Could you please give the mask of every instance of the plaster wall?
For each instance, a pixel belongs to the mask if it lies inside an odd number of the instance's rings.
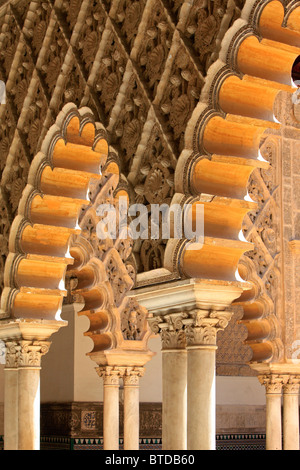
[[[103,400],[102,382],[95,370],[96,365],[86,354],[92,349],[92,341],[83,335],[88,328],[88,320],[84,317],[77,317],[73,315],[65,316],[69,322],[69,326],[63,329],[53,337],[53,342],[49,354],[43,358],[43,367],[41,381],[41,402],[61,402],[65,401],[94,402]],[[216,384],[217,405],[265,405],[265,392],[256,377],[217,377]],[[161,392],[162,384],[161,364],[162,358],[160,337],[150,339],[149,346],[152,351],[156,353],[154,357],[146,366],[146,372],[140,383],[140,402],[161,402],[162,398]]]
[[[69,322],[68,327],[62,329],[52,338],[53,342],[49,352],[42,360],[41,385],[41,403],[55,402],[59,403],[70,402],[94,402],[103,401],[102,382],[95,370],[96,364],[87,357],[86,353],[90,351],[92,346],[90,339],[82,335],[87,329],[87,319],[83,317],[76,317],[73,312],[64,312],[63,318]],[[265,392],[256,377],[222,377],[218,376],[216,382],[217,417],[220,428],[227,427],[229,418],[233,416],[236,424],[237,416],[249,419],[256,414],[255,429],[257,420],[264,420]],[[160,337],[150,339],[149,346],[152,351],[156,353],[153,359],[146,366],[146,373],[140,383],[140,402],[161,403],[162,399],[161,391],[162,387],[161,367],[162,355],[160,350],[161,346]],[[4,366],[0,364],[0,435],[3,434],[4,370]]]

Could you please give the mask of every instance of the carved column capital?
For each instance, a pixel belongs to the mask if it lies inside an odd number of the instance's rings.
[[[300,382],[300,376],[296,375],[290,375],[288,376],[287,376],[284,382],[283,389],[283,393],[289,395],[297,395],[299,394]]]
[[[184,328],[184,320],[189,316],[185,313],[175,313],[173,314],[168,314],[161,317],[160,316],[156,316],[152,318],[148,319],[151,330],[156,334],[160,334],[162,341],[162,350],[182,349],[186,349],[186,340]]]
[[[184,320],[187,346],[190,347],[204,346],[209,347],[216,347],[217,337],[218,331],[224,330],[227,326],[232,316],[232,312],[227,310],[221,311],[196,309],[190,312],[187,319]]]
[[[188,345],[189,347],[198,346],[212,346],[216,347],[216,340],[218,331],[224,330],[232,317],[232,312],[228,310],[219,311],[215,310],[194,309],[189,312],[183,312],[158,316],[148,319],[150,327],[155,334],[160,334],[162,339],[162,350],[179,349],[185,349]]]
[[[268,394],[281,394],[282,392],[283,387],[286,382],[286,377],[282,375],[270,374],[266,375],[257,376],[261,384],[265,386],[267,395]]]
[[[41,341],[29,341],[22,340],[18,341],[6,341],[6,368],[41,368],[41,359],[43,355],[47,354],[50,348],[51,342]]]
[[[123,377],[123,380],[124,386],[139,386],[139,379],[144,376],[145,371],[144,367],[130,367],[126,368],[125,373]]]
[[[119,385],[119,381],[124,375],[126,371],[126,367],[109,366],[106,366],[102,367],[96,368],[96,372],[98,373],[99,377],[103,378],[103,382],[105,386],[117,386]]]

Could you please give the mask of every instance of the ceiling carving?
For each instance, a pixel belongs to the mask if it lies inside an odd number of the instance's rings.
[[[0,108],[1,179],[0,209],[2,218],[0,272],[3,267],[8,252],[7,241],[10,226],[16,214],[19,199],[26,184],[30,163],[38,151],[48,130],[65,104],[72,102],[78,107],[88,106],[107,129],[109,142],[121,156],[121,171],[131,184],[131,201],[149,204],[159,200],[170,201],[174,193],[174,170],[183,146],[183,138],[187,123],[199,99],[206,72],[217,56],[221,40],[227,30],[239,16],[243,1],[216,0],[187,2],[182,0],[173,2],[159,0],[141,1],[115,0],[111,1],[77,0],[35,1],[6,1],[0,12],[0,79],[6,83],[7,105]],[[134,247],[139,272],[161,267],[165,248],[164,243],[150,240]]]

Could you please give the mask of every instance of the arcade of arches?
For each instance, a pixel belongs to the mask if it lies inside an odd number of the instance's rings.
[[[0,294],[0,442],[5,450],[37,450],[41,448],[205,450],[239,449],[299,450],[300,319],[297,307],[300,300],[300,165],[299,161],[300,111],[300,2],[285,0],[4,0],[0,2],[0,78],[6,86],[6,100],[0,106],[0,226]],[[204,207],[204,235],[202,245],[171,230],[169,239],[122,236],[132,221],[122,213],[122,202],[150,207],[154,204],[188,208],[188,219],[196,225],[199,206]],[[115,237],[99,237],[99,225],[104,219],[98,208],[105,203],[117,217]]]

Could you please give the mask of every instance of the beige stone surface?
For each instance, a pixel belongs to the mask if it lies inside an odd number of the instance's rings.
[[[266,424],[266,408],[262,405],[258,406],[244,405],[217,405],[216,414],[216,427],[218,433],[244,433],[242,432],[264,433]]]

